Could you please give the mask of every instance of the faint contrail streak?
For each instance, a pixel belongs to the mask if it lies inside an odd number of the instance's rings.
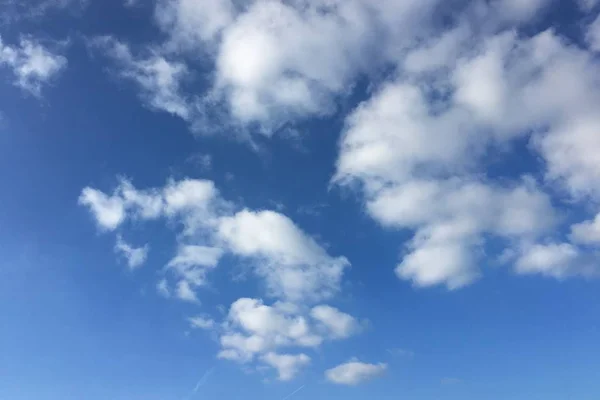
[[[196,384],[189,395],[183,398],[183,400],[190,400],[195,393],[205,384],[208,378],[213,372],[215,368],[216,367],[212,367],[205,372]]]
[[[284,398],[281,400],[287,400],[289,399],[303,389],[306,385],[302,385],[302,386],[295,390],[295,391],[288,395]]]
[[[197,383],[193,390],[193,393],[197,392],[199,388],[205,384],[207,379],[211,375],[215,368],[213,367],[211,368],[205,372]]]

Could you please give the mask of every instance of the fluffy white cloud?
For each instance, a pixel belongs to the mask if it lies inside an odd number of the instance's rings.
[[[3,43],[1,36],[0,38],[0,66],[4,65],[11,69],[16,79],[14,83],[19,87],[27,91],[36,96],[40,96],[42,86],[50,82],[67,66],[67,59],[63,56],[52,51],[33,39],[22,37],[18,45],[11,46]]]
[[[500,184],[481,178],[484,155],[502,151],[516,138],[529,138],[531,151],[538,151],[546,161],[546,182],[565,189],[576,199],[600,196],[599,142],[593,133],[600,128],[600,121],[593,110],[600,106],[598,71],[598,63],[589,53],[571,44],[550,30],[531,37],[518,37],[510,31],[480,36],[467,24],[463,24],[409,52],[395,81],[386,83],[347,117],[334,182],[344,185],[357,183],[364,196],[368,213],[385,226],[414,230],[415,234],[396,270],[398,276],[420,286],[444,284],[453,289],[471,283],[480,273],[478,265],[485,250],[485,241],[490,235],[502,238],[509,244],[530,242],[550,232],[557,220],[549,198],[532,179],[527,177],[520,183]]]
[[[577,248],[568,243],[553,244],[544,245],[537,244],[525,249],[515,264],[516,272],[524,274],[539,273],[558,278],[562,278],[567,276],[580,268],[585,269],[586,265],[574,265],[578,262],[585,262],[581,259],[581,255]]]
[[[95,218],[98,227],[104,230],[114,230],[125,220],[125,207],[123,199],[117,196],[110,196],[98,190],[88,187],[83,189],[79,199],[79,204],[89,207],[90,210]]]
[[[344,313],[333,307],[325,305],[319,305],[311,309],[310,315],[314,320],[318,321],[327,333],[327,335],[337,339],[346,338],[356,333],[359,327],[355,318],[348,314]]]
[[[363,74],[377,70],[388,58],[397,56],[418,36],[437,0],[371,2],[366,0],[296,0],[285,2],[262,0],[238,2],[227,0],[159,0],[155,12],[157,23],[170,38],[160,47],[155,47],[149,57],[133,58],[128,49],[111,40],[109,48],[120,62],[125,74],[139,82],[151,106],[156,92],[160,94],[152,107],[165,110],[191,122],[192,128],[199,131],[212,130],[205,126],[207,115],[218,114],[221,125],[234,126],[258,125],[260,132],[269,135],[283,125],[312,116],[328,115],[335,110],[335,99],[349,93],[355,79]],[[199,60],[214,67],[211,89],[206,93],[194,93],[184,97],[179,85],[187,76],[183,60],[193,65]],[[155,77],[158,66],[169,79],[168,90],[162,90]]]
[[[593,245],[600,245],[600,214],[597,214],[594,219],[589,221],[585,221],[581,223],[575,224],[571,227],[571,233],[570,237],[575,243]]]
[[[374,378],[383,374],[387,370],[387,365],[383,363],[375,364],[364,363],[354,358],[347,362],[326,371],[325,374],[326,379],[332,383],[346,385],[356,385]]]
[[[84,188],[79,198],[79,203],[88,207],[94,216],[99,227],[105,230],[115,230],[128,218],[136,218],[144,220],[156,219],[162,216],[173,218],[180,218],[186,230],[193,231],[215,222],[213,218],[227,206],[221,199],[212,181],[195,179],[183,179],[177,182],[170,180],[164,188],[144,190],[137,189],[127,180],[121,178],[117,187],[111,195],[90,187]]]
[[[141,190],[135,188],[129,181],[121,179],[117,188],[110,195],[90,187],[83,189],[79,202],[90,209],[99,227],[104,230],[115,230],[129,218],[144,220],[166,218],[183,228],[177,253],[167,266],[179,280],[176,292],[190,300],[190,292],[205,283],[207,271],[216,266],[221,256],[227,252],[250,261],[256,274],[264,280],[272,296],[295,302],[314,302],[331,297],[338,292],[344,271],[350,264],[346,258],[330,256],[327,251],[283,214],[272,211],[258,211],[244,210],[234,213],[232,204],[222,199],[212,181],[189,179],[168,182],[164,187]]]
[[[357,332],[357,324],[354,318],[330,306],[320,305],[308,310],[302,306],[287,302],[277,302],[270,306],[257,299],[241,298],[234,302],[231,306],[220,337],[221,350],[218,357],[244,363],[257,361],[277,369],[281,380],[291,379],[298,369],[311,360],[305,355],[296,355],[280,354],[280,350],[294,348],[316,348],[326,341],[344,339]],[[324,320],[328,317],[332,320]]]
[[[124,241],[119,234],[115,246],[115,252],[121,255],[126,259],[128,267],[131,269],[135,269],[143,265],[147,258],[149,250],[149,246],[147,244],[141,247],[134,247],[130,244]]]
[[[316,301],[330,297],[338,291],[343,273],[349,262],[345,257],[333,258],[310,237],[301,230],[287,217],[274,211],[263,211],[255,212],[248,210],[243,210],[230,217],[225,217],[219,222],[218,236],[234,254],[255,259],[257,273],[265,277],[267,284],[273,295],[280,296],[292,301]]]
[[[264,305],[261,300],[246,298],[240,298],[231,305],[228,317],[229,326],[225,334],[221,338],[222,351],[221,357],[243,361],[249,361],[257,354],[284,346],[292,346],[311,347],[320,345],[323,338],[312,332],[311,326],[305,317],[301,315],[296,306],[288,303],[277,303],[272,306]]]
[[[261,359],[267,364],[278,370],[279,380],[284,381],[290,380],[296,376],[300,369],[310,363],[310,358],[304,354],[290,355],[292,354],[279,354],[271,352],[266,354]]]

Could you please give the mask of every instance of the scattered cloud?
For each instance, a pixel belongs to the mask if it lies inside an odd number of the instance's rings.
[[[90,187],[83,189],[79,202],[89,208],[101,230],[114,231],[128,219],[151,220],[161,217],[177,222],[183,229],[177,253],[167,266],[180,280],[177,291],[189,299],[189,292],[205,283],[206,273],[217,265],[221,256],[226,253],[248,260],[257,276],[263,278],[271,296],[280,297],[293,302],[317,302],[331,297],[339,291],[344,270],[351,265],[345,257],[333,257],[312,238],[304,232],[288,217],[275,211],[254,211],[245,209],[234,213],[230,203],[222,199],[212,181],[188,179],[170,181],[162,188],[138,190],[127,180],[121,179],[117,188],[110,195]],[[200,243],[189,241],[199,237],[203,239]]]
[[[600,195],[599,88],[600,17],[584,27],[584,43],[576,44],[552,28],[526,36],[521,29],[541,19],[552,0],[506,0],[466,2],[444,28],[434,22],[433,12],[443,4],[438,0],[373,2],[368,0],[266,1],[158,0],[154,16],[167,41],[137,48],[108,35],[91,40],[89,45],[114,61],[113,72],[135,85],[144,104],[151,109],[168,113],[187,122],[193,130],[210,131],[209,120],[230,133],[269,136],[294,128],[293,124],[334,115],[340,99],[348,97],[365,77],[370,84],[363,101],[345,116],[332,184],[358,195],[368,216],[386,229],[410,233],[409,240],[398,244],[400,255],[394,270],[398,278],[420,288],[439,285],[453,291],[473,283],[484,273],[490,241],[504,248],[501,257],[519,275],[535,274],[555,278],[596,275],[598,269],[592,261],[600,245],[600,216],[574,224],[565,232],[562,205],[589,203],[595,214]],[[123,178],[111,194],[87,186],[78,201],[88,207],[100,231],[116,231],[129,221],[165,220],[176,233],[177,248],[157,286],[159,294],[198,304],[198,293],[224,258],[236,259],[266,287],[266,299],[243,297],[233,301],[221,323],[205,315],[188,319],[194,328],[212,330],[219,338],[219,357],[257,368],[271,367],[283,381],[292,379],[311,362],[310,353],[329,341],[345,339],[361,331],[357,319],[325,303],[338,294],[350,260],[331,253],[283,212],[284,206],[275,210],[249,209],[224,199],[213,181],[196,179],[169,180],[163,187],[140,190]],[[33,93],[67,64],[51,64],[52,53],[46,52],[25,69],[36,43],[22,41],[19,46],[1,46],[1,63],[25,74],[18,84]],[[353,359],[326,371],[324,376],[335,384],[354,385],[383,374],[388,365],[366,363]],[[492,154],[503,154],[524,143],[522,151],[535,160],[534,173],[524,161],[522,169],[500,179],[488,168]],[[148,247],[134,248],[118,236],[116,249],[127,258],[131,269],[144,262]],[[192,160],[208,171],[213,163],[210,154],[197,154]],[[389,349],[390,354],[412,358],[410,350]],[[596,0],[580,0],[584,9],[594,8]],[[209,73],[200,77],[195,74],[199,62]],[[304,215],[320,211],[315,207],[297,210]],[[453,378],[444,378],[443,385],[459,382]]]
[[[354,358],[349,361],[326,371],[325,374],[326,379],[332,383],[343,385],[357,385],[372,379],[381,375],[387,370],[387,365],[383,363],[375,364],[364,363],[355,358]]]
[[[140,96],[146,105],[152,109],[164,111],[188,121],[190,120],[193,107],[182,92],[180,86],[182,80],[190,73],[184,63],[169,60],[155,50],[149,50],[147,55],[137,57],[133,55],[128,45],[110,36],[101,36],[90,41],[90,46],[103,52],[118,64],[118,76],[136,83],[140,91]]]
[[[216,267],[224,251],[218,248],[195,245],[180,245],[174,258],[172,258],[166,266],[173,271],[178,278],[186,282],[187,286],[191,288],[196,288],[206,284],[206,276],[209,270]]]
[[[289,357],[277,355],[280,349],[298,348],[313,349],[318,347],[325,341],[337,340],[345,338],[356,332],[354,328],[356,322],[353,317],[329,306],[316,306],[311,311],[300,305],[283,302],[277,302],[270,306],[257,299],[240,298],[231,305],[220,339],[222,349],[218,357],[242,363],[249,363],[257,360],[277,369],[282,380],[287,380],[310,360],[307,355]],[[323,310],[336,317],[337,323],[326,325],[322,323]]]
[[[481,275],[479,267],[488,237],[500,238],[510,246],[523,247],[552,233],[559,219],[550,199],[533,177],[524,176],[519,183],[503,184],[482,178],[483,157],[491,148],[497,150],[518,138],[528,139],[531,151],[537,151],[546,161],[545,181],[567,191],[575,199],[598,196],[600,171],[596,157],[597,142],[592,134],[600,125],[600,121],[592,110],[600,101],[598,96],[597,61],[591,55],[550,30],[530,37],[519,37],[510,30],[482,37],[466,22],[410,52],[406,56],[407,69],[394,81],[386,82],[367,100],[346,118],[346,129],[342,138],[334,183],[344,186],[358,187],[364,197],[368,213],[383,226],[414,231],[413,239],[405,246],[405,252],[396,269],[398,277],[421,287],[442,284],[453,290],[470,284]],[[545,272],[528,264],[530,271]]]
[[[195,292],[192,288],[189,282],[185,280],[181,280],[177,282],[175,293],[175,296],[180,300],[192,303],[200,303]]]
[[[22,37],[18,44],[12,45],[5,44],[0,36],[0,66],[4,66],[10,68],[15,77],[14,84],[24,90],[35,96],[39,97],[43,86],[49,84],[60,72],[66,68],[67,60],[63,55],[56,53],[32,38]]]
[[[129,268],[133,270],[143,265],[147,259],[149,248],[147,244],[141,247],[134,247],[130,244],[124,241],[119,234],[115,246],[115,251],[123,257],[124,257],[126,261]]]
[[[214,320],[210,318],[202,316],[194,316],[196,317],[192,317],[188,318],[190,325],[194,328],[205,330],[212,330],[215,326],[216,325]]]
[[[107,195],[102,192],[92,188],[87,187],[83,189],[79,199],[79,204],[83,205],[88,207],[95,218],[98,227],[103,230],[113,231],[125,220],[125,210],[124,201],[121,197]]]

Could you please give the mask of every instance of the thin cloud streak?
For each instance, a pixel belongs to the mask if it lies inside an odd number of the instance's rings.
[[[302,385],[297,389],[295,391],[288,395],[284,398],[281,400],[287,400],[289,399],[296,394],[302,390],[306,385]]]

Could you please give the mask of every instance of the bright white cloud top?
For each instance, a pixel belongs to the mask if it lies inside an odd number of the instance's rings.
[[[383,363],[377,364],[371,364],[362,362],[355,358],[326,371],[325,374],[326,379],[332,383],[343,385],[356,385],[374,378],[384,373],[387,369],[387,365]]]

